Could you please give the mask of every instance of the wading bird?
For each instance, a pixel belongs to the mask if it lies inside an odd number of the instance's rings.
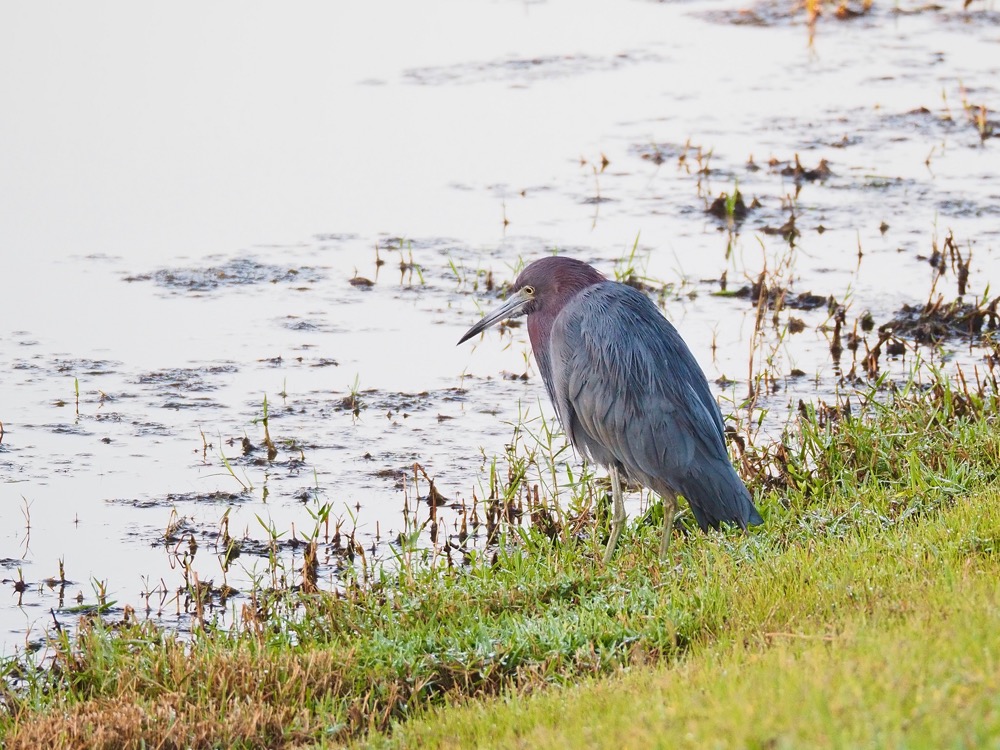
[[[646,295],[627,285],[608,280],[587,263],[565,257],[545,257],[526,266],[516,279],[507,300],[469,329],[460,340],[460,344],[502,320],[526,315],[529,340],[546,388],[569,440],[584,457],[609,469],[615,513],[603,561],[610,561],[626,519],[621,486],[622,475],[657,492],[664,500],[664,524],[660,555],[667,553],[678,496],[686,498],[702,531],[725,522],[742,527],[763,522],[726,452],[722,416],[703,373],[684,340]]]

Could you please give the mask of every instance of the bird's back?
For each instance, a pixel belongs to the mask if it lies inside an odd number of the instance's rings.
[[[722,417],[702,370],[678,332],[644,294],[624,284],[608,281],[585,287],[566,304],[553,323],[547,351],[538,358],[543,377],[561,422],[572,443],[587,457],[599,464],[620,466],[629,477],[658,492],[684,495],[702,529],[728,521],[742,527],[762,521],[726,452]]]

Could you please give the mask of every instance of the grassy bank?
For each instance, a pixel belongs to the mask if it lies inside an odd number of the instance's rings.
[[[590,525],[579,533],[546,533],[507,527],[505,544],[462,565],[410,566],[338,596],[262,592],[243,608],[242,626],[229,633],[202,633],[185,643],[141,623],[91,626],[56,645],[50,668],[8,662],[0,732],[7,747],[273,747],[367,741],[374,745],[564,744],[566,734],[585,746],[667,744],[760,746],[980,744],[996,737],[997,711],[996,580],[1000,559],[1000,500],[993,488],[1000,465],[1000,437],[993,422],[993,396],[938,378],[925,386],[854,402],[851,408],[805,408],[799,425],[783,442],[744,456],[744,470],[755,482],[766,525],[748,535],[678,533],[667,565],[656,559],[656,518],[633,523],[610,567],[599,565],[601,537]],[[524,473],[507,472],[509,483],[524,482]]]
[[[478,702],[456,709],[439,709],[399,727],[394,735],[368,738],[365,747],[689,747],[693,748],[904,747],[995,747],[1000,741],[1000,594],[997,550],[1000,545],[1000,496],[991,493],[967,498],[930,517],[883,534],[868,532],[787,551],[757,569],[742,585],[743,594],[731,600],[728,622],[720,631],[698,641],[679,659],[650,669],[633,669],[617,679],[588,679],[582,685],[539,693],[529,697]]]

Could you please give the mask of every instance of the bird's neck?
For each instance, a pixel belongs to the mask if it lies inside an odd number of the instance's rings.
[[[552,384],[552,372],[549,354],[550,339],[556,319],[566,306],[582,291],[594,285],[604,283],[606,279],[590,266],[580,263],[563,272],[557,283],[549,291],[542,305],[527,316],[527,324],[530,343],[544,381],[551,392]]]
[[[551,369],[547,334],[551,330],[555,316],[543,310],[532,314],[527,317],[527,325],[530,344],[542,377],[547,386],[551,381]]]

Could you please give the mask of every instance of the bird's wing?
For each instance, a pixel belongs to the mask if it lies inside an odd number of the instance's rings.
[[[565,306],[554,322],[549,345],[553,379],[551,392],[559,418],[571,441],[587,456],[600,464],[620,463],[632,477],[655,488],[662,482],[678,493],[694,466],[697,458],[727,459],[721,415],[700,368],[681,336],[643,293],[613,281],[586,288]]]

